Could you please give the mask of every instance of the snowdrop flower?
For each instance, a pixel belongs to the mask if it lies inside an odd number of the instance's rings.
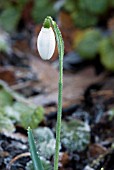
[[[47,28],[42,27],[42,28],[38,36],[37,41],[37,47],[40,55],[43,60],[49,60],[52,56],[54,52],[55,48],[55,43],[56,45],[55,40],[55,36],[52,28],[51,27]]]

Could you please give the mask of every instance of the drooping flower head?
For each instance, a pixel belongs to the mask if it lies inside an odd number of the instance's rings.
[[[37,39],[37,48],[42,59],[45,60],[49,60],[53,55],[55,48],[55,44],[56,44],[54,32],[50,25],[50,22],[47,20],[45,20],[43,26],[44,27],[42,27]]]

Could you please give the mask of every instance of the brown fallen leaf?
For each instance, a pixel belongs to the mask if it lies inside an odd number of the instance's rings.
[[[95,143],[97,144],[93,144],[89,146],[89,149],[90,157],[97,157],[102,154],[105,154],[107,151],[107,149],[99,144]]]
[[[63,106],[66,106],[66,104],[70,106],[70,104],[74,104],[78,102],[78,101],[83,99],[83,95],[85,90],[86,90],[86,88],[92,84],[96,83],[102,80],[104,76],[104,75],[97,76],[94,71],[94,68],[91,66],[90,66],[86,68],[76,74],[71,74],[73,73],[69,74],[64,74],[64,78],[63,93]]]
[[[9,156],[9,153],[6,151],[0,151],[0,157],[3,157],[4,158]]]
[[[39,82],[35,85],[39,88],[42,87],[43,89],[43,93],[37,96],[29,98],[29,100],[37,105],[44,105],[42,106],[48,105],[52,103],[54,103],[56,109],[58,98],[58,70],[57,70],[49,63],[45,61],[43,61],[31,56],[31,66],[33,70],[33,72],[38,73]],[[71,104],[75,104],[79,102],[83,97],[83,94],[86,88],[92,84],[100,81],[103,79],[104,75],[97,76],[94,71],[94,67],[90,66],[75,74],[72,73],[68,74],[68,73],[66,74],[65,72],[63,82],[64,82],[63,87],[63,107],[67,107],[71,105]]]
[[[14,71],[11,67],[8,68],[0,67],[0,79],[5,81],[10,85],[14,84],[16,80],[15,76]]]
[[[69,156],[67,152],[60,152],[59,157],[59,165],[61,168],[66,165],[67,165],[70,160]]]

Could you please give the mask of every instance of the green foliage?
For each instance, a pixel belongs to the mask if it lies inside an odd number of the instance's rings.
[[[33,165],[34,169],[35,170],[44,170],[43,166],[37,151],[36,148],[33,135],[32,132],[32,128],[31,130],[29,126],[28,129],[28,139],[30,151]]]
[[[46,160],[41,158],[41,161],[44,168],[44,170],[53,170],[52,166],[50,162]],[[29,161],[26,166],[26,170],[34,170],[32,162],[33,161]]]
[[[111,8],[114,7],[114,0],[109,0],[110,6]]]
[[[99,43],[102,37],[101,34],[102,33],[98,30],[92,29],[94,30],[87,30],[84,34],[81,39],[78,43],[76,47],[76,51],[80,54],[80,56],[86,59],[93,59],[96,55],[98,52],[99,47]]]
[[[16,2],[19,9],[22,10],[24,6],[25,6],[28,1],[29,0],[17,0],[17,2]]]
[[[15,0],[17,1],[8,0],[10,1],[6,0],[1,0],[0,5],[0,9],[2,10],[8,8],[10,6],[16,6],[17,8],[17,6],[21,9],[24,7],[22,6],[26,4],[28,0]]]
[[[50,1],[44,0],[38,0],[40,1],[36,0],[35,0],[33,9],[32,10],[32,16],[35,22],[38,23],[42,23],[43,22],[45,17],[49,15],[54,16],[55,14],[54,8],[53,7],[53,3],[49,0]]]
[[[109,2],[108,1],[110,0],[78,0],[77,5],[80,11],[85,11],[89,13],[87,14],[91,14],[89,15],[93,14],[97,15],[105,13],[107,11]]]
[[[20,118],[19,123],[23,128],[27,129],[28,125],[29,126],[32,128],[36,128],[38,125],[43,119],[44,118],[43,113],[44,111],[42,107],[35,108],[24,104],[25,103],[16,102],[13,107],[15,111],[19,116],[20,114]]]
[[[36,143],[36,147],[38,152],[39,150],[39,154],[45,158],[47,159],[51,159],[49,158],[54,155],[55,149],[55,140],[53,132],[48,128],[47,127],[41,128],[42,127],[35,129],[33,132],[35,137]]]
[[[0,85],[0,107],[2,108],[7,105],[11,105],[13,102],[13,98],[11,94],[7,91]]]
[[[1,2],[0,5],[1,12],[0,15],[1,15],[0,18],[0,27],[1,27],[5,30],[9,32],[15,31],[16,28],[20,19],[21,15],[21,13],[25,4],[26,4],[27,0],[18,0],[14,3],[11,1],[9,1],[5,0]]]
[[[37,107],[39,108],[29,106],[24,103],[19,102],[15,102],[11,105],[10,106],[8,102],[8,105],[4,105],[4,107],[0,107],[0,111],[7,117],[11,119],[11,120],[17,124],[18,124],[24,128],[27,129],[28,125],[29,126],[32,128],[36,128],[40,122],[44,119],[44,111],[42,107]]]
[[[64,7],[68,12],[72,12],[76,10],[76,3],[74,3],[74,0],[66,0],[64,6]]]
[[[109,70],[110,70],[114,71],[114,45],[112,41],[111,42],[111,38],[107,37],[108,38],[104,38],[101,42],[99,47],[99,51],[101,59],[101,63]]]
[[[76,12],[76,11],[71,14],[71,15],[73,19],[76,26],[80,28],[84,28],[92,26],[95,26],[97,24],[98,20],[98,19],[95,15],[91,14],[91,15],[86,12],[87,11],[82,11]]]
[[[20,98],[17,93],[14,93],[6,84],[1,81],[0,84],[0,115],[4,116],[4,117],[12,122],[17,124],[17,123],[21,126],[26,129],[29,126],[33,127],[31,128],[36,128],[41,121],[43,120],[44,116],[44,111],[42,107],[37,107],[31,104],[30,105],[26,104],[25,100],[24,98]],[[19,101],[22,100],[21,102]],[[2,124],[1,125],[2,127]]]
[[[13,3],[14,2],[10,1],[5,0],[1,2],[0,3],[0,11],[1,9],[0,16],[0,27],[1,27],[5,30],[9,32],[15,31],[16,29],[22,14],[22,12],[25,6],[28,1],[26,0],[18,0]],[[54,12],[53,4],[51,0],[47,1],[48,0],[35,0],[34,3],[32,11],[32,14],[31,14],[33,18],[36,23],[41,23],[47,15],[51,14],[53,17],[55,14],[55,10]]]
[[[3,112],[2,114],[0,110],[0,132],[6,132],[4,131],[13,132],[15,131],[15,128],[11,120],[7,117],[3,115]]]
[[[0,11],[1,11],[10,5],[10,2],[7,0],[1,0],[0,5]]]
[[[79,152],[84,150],[88,145],[90,141],[90,130],[89,125],[78,120],[71,120],[68,122],[63,121],[62,124],[61,141],[65,148],[70,152],[77,151]]]
[[[20,117],[20,113],[15,110],[14,108],[15,102],[14,104],[10,106],[11,105],[6,105],[5,107],[1,108],[0,109],[1,111],[2,109],[2,113],[7,117],[14,123],[17,123],[18,121],[18,123],[21,122]],[[20,124],[21,124],[22,123],[20,123]]]
[[[9,6],[6,6],[2,12],[1,11],[0,22],[0,27],[1,27],[5,30],[10,32],[15,30],[19,21],[21,13],[20,9],[17,7],[13,6],[9,4]]]
[[[66,0],[65,5],[64,3],[64,8],[69,12],[70,12],[71,15],[73,19],[76,26],[82,28],[86,28],[88,27],[97,25],[98,22],[101,18],[102,20],[102,15],[106,13],[108,11],[110,4],[109,5],[109,0],[75,0],[77,1],[73,0]]]

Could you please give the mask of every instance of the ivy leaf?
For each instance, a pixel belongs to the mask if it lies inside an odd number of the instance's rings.
[[[14,123],[15,123],[19,122],[20,118],[20,114],[16,111],[14,110],[13,106],[10,106],[8,105],[3,108],[0,108],[1,111],[2,109],[2,111],[6,117],[7,117]]]
[[[27,126],[31,126],[31,128],[36,128],[40,122],[44,119],[44,111],[42,107],[36,107],[36,106],[32,104],[28,105],[25,101],[25,98],[22,97],[10,89],[5,82],[1,81],[0,82],[0,114],[4,115],[5,117],[9,119],[13,122],[17,123],[21,126],[26,129],[29,127]]]

